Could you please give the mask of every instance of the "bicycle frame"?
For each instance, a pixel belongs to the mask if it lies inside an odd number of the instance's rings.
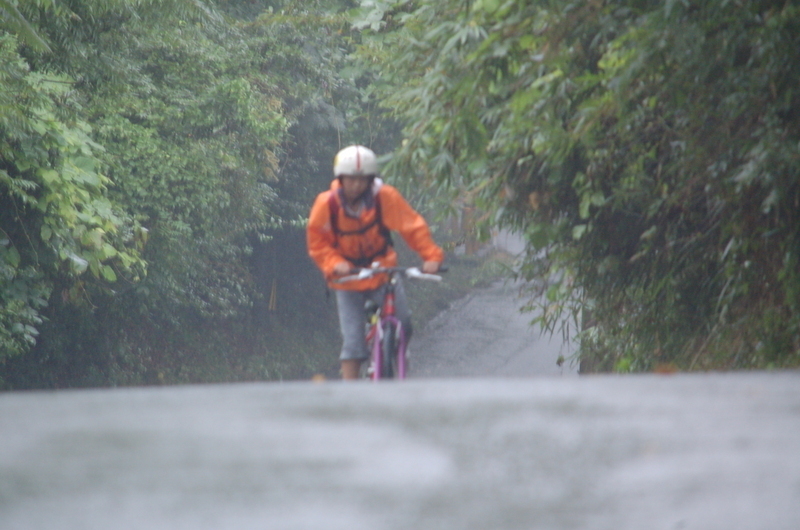
[[[388,274],[389,276],[381,304],[368,323],[367,341],[370,352],[369,366],[367,372],[367,377],[376,381],[380,379],[389,378],[405,379],[407,375],[407,336],[403,324],[395,314],[395,287],[397,283],[397,275],[404,274],[407,278],[441,281],[441,276],[422,273],[415,267],[380,267],[375,264],[371,268],[359,269],[357,273],[337,279],[337,283],[368,278],[377,274]],[[386,328],[391,330],[397,335],[390,345],[394,342],[393,352],[384,352],[387,341],[385,335]],[[386,361],[396,363],[396,366],[383,366]]]
[[[392,374],[399,379],[406,379],[406,352],[407,340],[405,330],[401,321],[396,317],[394,308],[396,279],[395,273],[390,273],[390,277],[377,318],[372,325],[373,334],[371,361],[372,368],[371,379],[376,380],[380,379],[387,371],[384,362],[396,362],[396,374],[392,366]],[[385,352],[384,348],[386,344],[384,335],[387,329],[396,333],[395,352]]]

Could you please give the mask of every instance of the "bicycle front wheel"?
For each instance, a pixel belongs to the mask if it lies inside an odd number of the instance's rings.
[[[397,372],[397,353],[398,341],[396,324],[392,322],[385,322],[383,325],[381,348],[380,377],[383,378],[393,378]]]

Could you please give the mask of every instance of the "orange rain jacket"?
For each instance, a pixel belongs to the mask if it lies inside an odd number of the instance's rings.
[[[386,281],[385,274],[371,278],[339,284],[332,283],[333,277],[332,272],[337,263],[345,261],[353,265],[355,260],[369,258],[382,250],[387,243],[380,226],[376,223],[375,198],[380,202],[382,224],[386,229],[398,232],[412,249],[417,252],[424,261],[444,261],[444,252],[432,239],[429,228],[424,218],[410,206],[397,189],[376,178],[372,190],[374,199],[365,206],[357,218],[346,213],[339,191],[340,185],[337,178],[333,181],[329,190],[318,195],[311,209],[307,229],[307,244],[309,254],[322,272],[331,288],[336,289],[361,291],[376,288]],[[373,258],[383,266],[389,267],[397,265],[397,253],[389,245],[384,253]],[[338,204],[337,221],[338,234],[335,234],[331,222],[330,197],[333,193]]]

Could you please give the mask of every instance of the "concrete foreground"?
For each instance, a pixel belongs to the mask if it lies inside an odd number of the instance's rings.
[[[0,530],[105,529],[260,529],[299,530],[420,529],[797,530],[800,526],[800,372],[769,373],[567,378],[412,380],[401,383],[319,383],[249,384],[0,394]]]

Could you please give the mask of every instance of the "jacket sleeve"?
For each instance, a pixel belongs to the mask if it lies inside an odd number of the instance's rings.
[[[379,190],[383,223],[388,229],[398,232],[403,238],[412,250],[418,253],[423,261],[433,261],[442,262],[444,258],[444,251],[433,241],[428,224],[422,216],[412,208],[396,188],[389,185],[385,185]]]
[[[307,226],[307,246],[309,255],[327,279],[332,277],[333,269],[337,263],[347,261],[335,248],[335,237],[330,220],[330,210],[328,204],[329,191],[318,195],[311,209]]]

